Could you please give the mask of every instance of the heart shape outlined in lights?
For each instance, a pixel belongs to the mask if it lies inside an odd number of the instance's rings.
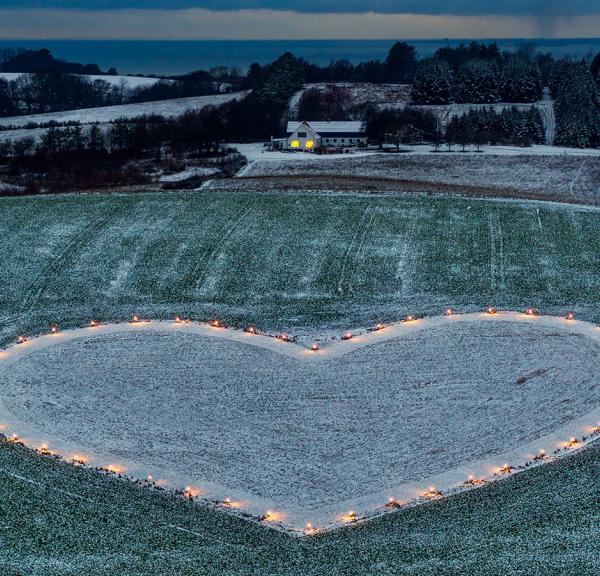
[[[532,465],[540,464],[582,447],[599,434],[600,408],[589,411],[589,388],[565,389],[572,378],[568,366],[585,381],[592,366],[580,368],[577,357],[536,364],[536,353],[543,356],[548,338],[565,353],[600,344],[600,329],[590,323],[530,314],[504,312],[450,315],[407,321],[357,335],[349,333],[316,349],[251,331],[231,330],[193,322],[138,321],[54,332],[11,346],[0,353],[0,375],[15,385],[1,391],[0,422],[9,438],[12,433],[33,448],[135,478],[148,479],[233,512],[248,514],[270,525],[299,534],[310,534],[477,486]],[[106,386],[91,390],[108,365],[116,390]],[[107,359],[122,352],[135,359],[133,368]],[[525,339],[512,362],[510,345],[521,338]],[[561,400],[575,396],[575,405],[561,408]],[[95,374],[87,384],[77,369]],[[145,420],[138,420],[130,414],[138,408]],[[60,365],[71,354],[76,365]],[[585,352],[586,362],[596,362],[594,354]],[[468,375],[476,363],[476,375]]]

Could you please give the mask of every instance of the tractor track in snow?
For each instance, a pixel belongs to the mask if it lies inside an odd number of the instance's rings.
[[[244,203],[241,208],[234,213],[219,229],[215,236],[218,238],[216,244],[206,259],[204,259],[195,266],[191,277],[196,277],[194,284],[196,290],[200,290],[207,280],[211,265],[217,261],[219,255],[222,251],[223,246],[228,242],[240,225],[248,216],[256,204],[256,200],[251,198]],[[200,269],[204,263],[204,271]]]
[[[82,247],[91,243],[97,238],[97,233],[113,222],[115,217],[124,212],[127,207],[125,204],[118,204],[114,203],[109,211],[101,218],[94,221],[89,225],[82,227],[67,243],[56,256],[47,263],[27,291],[23,299],[19,312],[11,317],[14,318],[32,309],[44,291],[57,277],[71,259],[78,253]]]

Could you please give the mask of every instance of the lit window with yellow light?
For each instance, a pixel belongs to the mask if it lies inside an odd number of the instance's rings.
[[[307,140],[305,146],[307,149],[311,149],[314,148],[314,141],[312,140]]]
[[[299,148],[300,144],[298,140],[292,140],[291,143],[291,147],[294,148]]]

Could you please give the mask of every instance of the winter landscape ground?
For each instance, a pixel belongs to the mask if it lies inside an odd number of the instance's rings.
[[[313,180],[313,186],[323,186],[328,179],[336,189],[355,188],[353,181],[359,180],[358,186],[376,192],[400,187],[414,191],[451,192],[461,194],[519,197],[596,205],[600,183],[600,155],[598,150],[557,149],[553,147],[535,147],[525,152],[521,149],[506,147],[499,150],[495,147],[486,148],[482,153],[470,152],[433,153],[430,145],[408,148],[405,154],[361,154],[301,162],[294,156],[280,154],[276,157],[262,159],[260,154],[251,155],[254,160],[239,174],[245,177],[262,179],[271,178],[275,187],[283,180],[297,183],[304,178]]]
[[[155,318],[171,318],[176,314],[203,320],[218,317],[237,327],[252,322],[264,330],[297,329],[312,334],[327,328],[353,329],[403,318],[407,314],[440,314],[448,305],[473,312],[489,305],[518,310],[529,305],[558,316],[569,308],[591,321],[598,320],[596,288],[600,254],[596,229],[599,216],[596,209],[544,203],[393,194],[345,194],[334,192],[236,192],[227,189],[199,192],[96,194],[1,198],[3,212],[1,247],[5,271],[0,298],[3,342],[10,342],[16,332],[43,333],[52,321],[64,327],[85,325],[93,316],[103,320],[121,320],[135,313]]]
[[[43,334],[55,322],[61,331],[86,326],[91,319],[122,322],[134,315],[171,321],[175,315],[202,321],[216,318],[239,329],[251,323],[268,335],[286,331],[305,350],[316,339],[324,352],[346,344],[338,339],[343,331],[363,332],[377,322],[393,323],[407,316],[440,316],[449,305],[459,312],[478,312],[488,306],[521,311],[528,307],[559,317],[571,309],[580,320],[600,322],[596,285],[600,266],[596,208],[530,201],[307,190],[238,191],[226,182],[219,188],[197,192],[96,194],[1,198],[3,219],[0,251],[6,272],[0,281],[1,340],[6,347],[20,334]],[[165,381],[176,371],[183,388],[152,386],[158,404],[176,406],[192,373],[213,374],[200,440],[181,436],[168,456],[174,468],[188,465],[186,445],[211,464],[211,475],[240,480],[229,454],[233,442],[247,442],[259,453],[245,464],[254,485],[237,486],[249,492],[282,489],[288,499],[334,502],[372,491],[384,490],[396,481],[422,480],[456,460],[498,455],[507,444],[538,438],[597,406],[597,386],[592,376],[598,345],[562,330],[490,324],[493,343],[475,348],[469,342],[482,342],[483,325],[475,323],[447,347],[447,327],[373,345],[327,361],[340,378],[320,401],[321,389],[306,395],[329,406],[319,415],[347,430],[371,412],[382,426],[399,395],[415,399],[414,413],[438,421],[431,436],[409,421],[381,432],[390,442],[371,445],[370,465],[354,471],[342,456],[335,468],[344,482],[324,479],[311,488],[264,481],[260,471],[283,480],[291,467],[319,477],[325,472],[302,457],[286,462],[276,444],[262,445],[248,424],[248,436],[224,436],[212,444],[209,423],[256,402],[249,419],[273,427],[269,410],[277,409],[255,395],[255,381],[268,382],[275,398],[287,389],[289,443],[301,446],[310,426],[293,427],[293,415],[307,399],[297,394],[311,365],[290,369],[291,357],[264,358],[265,352],[242,342],[232,348],[212,339],[180,340],[177,334],[127,332],[131,337],[82,339],[75,347],[66,342],[35,354],[1,379],[7,406],[21,418],[67,440],[89,416],[83,396],[79,405],[66,400],[74,381],[56,377],[65,361],[94,397],[108,358],[115,358],[114,373],[125,384],[148,369],[143,359],[159,355]],[[498,573],[595,574],[600,555],[597,545],[599,518],[597,483],[598,449],[596,445],[473,491],[393,513],[366,523],[301,540],[216,509],[37,454],[11,442],[0,448],[2,566],[7,574],[298,574],[493,574]],[[422,411],[424,405],[443,407],[450,397],[467,403],[472,390],[433,360],[463,357],[466,349],[473,376],[488,374],[491,358],[503,358],[495,391],[473,428],[461,428],[462,442],[437,451],[434,441],[449,434],[442,413]],[[94,401],[98,412],[88,443],[117,444],[127,403],[111,415],[109,389]],[[406,384],[392,396],[384,375],[372,375],[372,363],[390,365]],[[152,456],[159,419],[138,429],[137,447]],[[405,444],[390,440],[399,435],[432,442],[430,458],[420,458]],[[21,384],[44,373],[53,390]],[[419,387],[408,375],[420,372],[425,361],[431,368]],[[240,370],[240,357],[249,372],[221,379],[224,370]],[[143,406],[141,391],[131,387],[128,401]],[[178,354],[164,357],[165,337]],[[361,458],[355,441],[344,454]],[[81,369],[87,361],[99,366],[91,374]],[[222,363],[221,354],[233,355],[236,361]],[[188,389],[189,402],[203,398]],[[515,408],[519,402],[532,408],[526,412]],[[180,433],[163,435],[162,444]],[[253,337],[235,330],[238,339]],[[380,466],[387,455],[391,466]]]
[[[169,117],[180,115],[187,111],[198,110],[210,105],[216,106],[241,97],[246,93],[239,93],[223,94],[164,100],[153,102],[136,103],[68,111],[0,118],[0,127],[7,128],[14,128],[25,127],[29,124],[44,124],[52,122],[78,122],[85,125],[96,123],[101,124],[113,122],[120,119],[130,119],[153,114]],[[18,138],[14,133],[11,138]]]

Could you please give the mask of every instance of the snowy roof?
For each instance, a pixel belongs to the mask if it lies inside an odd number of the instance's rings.
[[[364,124],[360,121],[333,121],[329,122],[323,121],[305,121],[316,133],[357,133],[364,132]],[[287,127],[287,133],[290,134],[297,130],[302,123],[298,121],[289,121]]]

